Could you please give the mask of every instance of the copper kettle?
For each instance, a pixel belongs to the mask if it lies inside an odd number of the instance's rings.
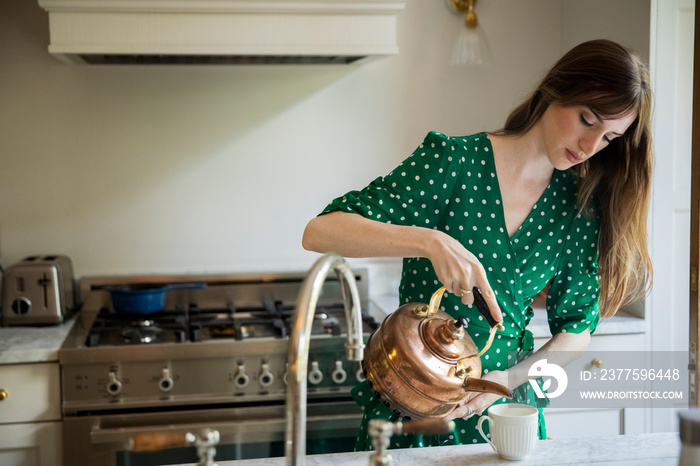
[[[477,286],[473,290],[475,305],[491,326],[488,342],[480,352],[465,329],[467,325],[466,319],[453,319],[438,307],[445,290],[444,286],[434,293],[428,305],[413,303],[405,304],[385,318],[381,324],[370,336],[367,342],[362,367],[369,386],[384,404],[398,414],[408,419],[416,419],[444,417],[460,404],[474,397],[479,392],[493,393],[510,398],[510,391],[504,386],[494,382],[481,379],[481,357],[491,345],[497,330],[504,330],[504,326],[494,320]]]

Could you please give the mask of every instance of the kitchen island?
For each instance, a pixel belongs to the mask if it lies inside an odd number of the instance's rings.
[[[677,465],[680,453],[680,441],[678,433],[661,433],[588,438],[584,439],[566,439],[538,441],[533,452],[523,461],[508,461],[499,457],[488,444],[437,447],[414,449],[399,449],[390,451],[396,466],[431,465],[457,466],[462,465],[516,465],[520,466],[561,465],[621,465],[648,466]],[[365,466],[369,464],[369,452],[306,456],[306,464],[310,466]],[[219,461],[218,466],[282,466],[286,464],[285,457],[277,458],[231,461]]]

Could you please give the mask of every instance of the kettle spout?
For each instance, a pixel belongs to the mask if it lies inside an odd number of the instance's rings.
[[[467,377],[464,381],[462,386],[464,390],[468,392],[491,393],[499,395],[508,398],[512,398],[512,392],[507,387],[492,381],[474,377]]]

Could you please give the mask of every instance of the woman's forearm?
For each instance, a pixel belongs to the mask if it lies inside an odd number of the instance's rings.
[[[490,380],[508,387],[511,391],[529,380],[529,370],[533,364],[543,359],[547,359],[548,364],[553,363],[564,366],[578,358],[587,347],[590,340],[590,332],[586,330],[580,334],[568,333],[560,333],[553,336],[542,348],[514,366],[504,371],[496,370],[484,374],[483,378]],[[449,414],[449,419],[475,413],[480,414],[501,397],[491,393],[482,393],[465,403],[459,406]]]
[[[437,232],[431,229],[382,223],[357,214],[342,212],[333,212],[313,218],[305,229],[302,242],[303,247],[307,250],[323,253],[333,252],[348,257],[427,257],[430,243]]]
[[[509,389],[513,389],[528,381],[529,377],[528,373],[530,368],[535,362],[546,359],[548,364],[556,364],[562,367],[579,358],[582,352],[588,347],[590,340],[590,333],[588,329],[580,333],[559,333],[555,335],[537,351],[514,366],[508,369],[508,381]]]

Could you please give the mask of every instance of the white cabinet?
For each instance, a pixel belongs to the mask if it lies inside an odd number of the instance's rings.
[[[575,438],[645,433],[650,431],[648,419],[648,409],[642,408],[599,409],[593,408],[545,408],[544,412],[547,428],[547,436],[552,439]],[[605,368],[606,358],[606,351],[641,351],[646,349],[646,334],[624,334],[622,335],[608,335],[592,336],[590,346],[581,357],[570,364],[573,370],[566,372],[575,373],[590,368],[594,360]],[[549,338],[536,338],[535,348],[539,349]]]
[[[646,409],[642,408],[607,409],[553,409],[545,408],[544,412],[546,421],[548,438],[554,439],[592,437],[607,437],[615,435],[634,435],[648,432],[646,417]]]
[[[0,445],[0,465],[5,466],[60,466],[62,462],[62,433],[60,403],[60,378],[59,365],[56,361],[48,363],[20,364],[0,365]]]

